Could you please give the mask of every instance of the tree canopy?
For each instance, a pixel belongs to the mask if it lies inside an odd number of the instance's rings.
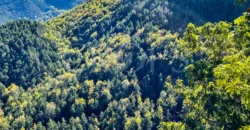
[[[195,0],[191,1],[171,0],[146,0],[142,1],[130,0],[89,0],[70,11],[46,22],[39,22],[26,20],[12,21],[0,26],[0,129],[62,130],[66,129],[81,130],[89,129],[94,130],[98,129],[109,130],[117,129],[134,130],[143,130],[158,129],[163,130],[206,129],[239,129],[246,130],[250,128],[250,47],[250,12],[245,12],[238,18],[233,17],[244,7],[229,9],[223,12],[216,6],[210,10],[210,6],[216,4],[231,5],[235,0],[221,1],[210,0],[204,1]],[[220,13],[222,20],[230,14],[228,21],[217,21]],[[66,1],[49,1],[53,4]],[[236,14],[231,14],[231,10],[236,10]],[[247,1],[235,1],[247,4]],[[215,13],[214,17],[209,15]]]

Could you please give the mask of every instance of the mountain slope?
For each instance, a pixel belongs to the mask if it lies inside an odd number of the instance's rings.
[[[1,62],[0,69],[1,70],[0,75],[0,81],[6,85],[10,85],[10,84],[14,83],[23,87],[24,88],[34,87],[37,84],[42,81],[44,76],[49,76],[53,74],[52,70],[56,69],[58,65],[60,66],[59,56],[57,52],[56,44],[50,41],[43,37],[44,32],[46,32],[45,26],[37,22],[23,21],[17,21],[13,22],[10,22],[4,25],[0,26],[0,39],[1,43],[0,50],[1,54],[0,55]]]
[[[61,13],[65,10],[70,9],[84,1],[82,0],[60,1],[55,1],[51,2],[51,0],[47,1],[43,0],[1,0],[0,3],[0,24],[3,23],[4,23],[10,20],[24,19],[25,18],[33,20],[35,19],[46,20],[52,17],[56,16]]]
[[[242,13],[243,7],[229,7],[233,5],[233,0],[224,1],[200,0],[185,1],[181,0],[89,0],[74,9],[44,23],[25,21],[14,21],[0,26],[0,83],[0,128],[4,130],[13,129],[55,130],[60,129],[88,129],[92,130],[99,129],[143,130],[158,129],[162,130],[175,129],[181,130],[188,129],[248,129],[250,124],[249,97],[249,43],[250,39],[249,30],[250,13],[245,13],[233,23],[228,22],[208,23],[200,27],[195,27],[208,21],[231,20]],[[210,7],[215,5],[219,5],[212,9]],[[233,14],[229,19],[228,14]],[[187,24],[192,21],[194,24]],[[57,2],[67,2],[62,0]],[[234,13],[230,13],[233,9]]]
[[[162,28],[176,32],[183,32],[189,22],[199,25],[203,24],[208,21],[213,22],[221,20],[231,21],[240,15],[245,9],[244,7],[234,6],[235,0],[228,0],[226,1],[222,0],[218,1],[216,0],[208,1],[192,0],[194,1],[171,0],[165,1],[157,0],[153,2],[150,0],[146,0],[142,2],[131,0],[115,1],[88,1],[64,15],[49,21],[49,25],[52,24],[59,28],[55,29],[62,31],[62,34],[69,38],[71,42],[76,43],[81,43],[83,44],[89,41],[92,34],[96,34],[97,39],[108,34],[111,35],[117,33],[128,33],[132,36],[136,31],[147,23],[151,23],[158,26],[162,29]],[[98,29],[98,32],[93,31]]]

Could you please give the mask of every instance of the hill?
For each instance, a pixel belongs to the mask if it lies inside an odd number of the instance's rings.
[[[44,38],[44,33],[47,29],[43,25],[37,22],[23,21],[16,21],[14,22],[10,22],[0,27],[1,55],[0,54],[1,64],[0,81],[6,85],[10,85],[14,83],[23,87],[23,88],[34,87],[37,82],[41,81],[44,76],[49,76],[56,67],[60,63],[59,56],[57,53],[56,43],[51,42]]]
[[[198,25],[204,24],[208,21],[212,22],[225,21],[233,21],[236,17],[240,16],[242,12],[246,10],[244,7],[235,6],[235,0],[230,0],[226,1],[222,0],[206,1],[195,0],[191,1],[173,0],[164,1],[158,0],[154,1],[146,0],[142,2],[139,2],[131,0],[124,0],[120,2],[115,0],[111,2],[107,1],[89,1],[83,4],[63,15],[49,21],[49,25],[51,23],[60,28],[55,29],[59,30],[74,43],[87,43],[89,40],[91,35],[95,33],[94,31],[98,29],[97,39],[108,33],[111,35],[114,33],[128,33],[132,35],[140,28],[149,23],[159,26],[160,29],[163,28],[170,31],[183,33],[188,23],[192,22]],[[123,4],[123,6],[119,5]]]
[[[63,0],[58,1],[52,0],[54,1],[48,0],[1,0],[0,3],[0,24],[4,23],[10,20],[24,19],[24,18],[33,20],[36,19],[42,20],[46,20],[53,17],[58,15],[64,11],[70,9],[79,4],[83,2],[83,0],[73,0],[61,1]]]
[[[216,1],[210,0],[204,1],[194,0],[190,1],[176,0],[89,0],[70,11],[43,23],[24,20],[9,22],[0,26],[0,102],[0,129],[28,129],[41,130],[74,129],[78,130],[87,129],[93,130],[98,129],[144,130],[157,129],[163,130],[174,129],[182,130],[187,129],[250,129],[249,77],[250,73],[249,62],[250,33],[249,26],[250,16],[249,12],[242,12],[247,8],[235,6],[233,0],[223,1]],[[233,22],[223,22],[218,20],[228,20]]]

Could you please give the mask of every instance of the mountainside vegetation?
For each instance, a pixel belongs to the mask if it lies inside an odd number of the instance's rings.
[[[82,0],[1,0],[0,3],[0,24],[5,23],[10,20],[24,19],[37,20],[47,20],[64,12],[65,10],[70,9],[77,5],[78,5],[84,1]]]
[[[50,41],[43,36],[46,30],[45,26],[37,22],[23,21],[18,21],[14,22],[10,22],[0,27],[0,38],[1,44],[0,48],[1,52],[0,56],[1,62],[0,67],[1,65],[0,80],[6,85],[10,85],[12,82],[25,88],[31,87],[41,80],[46,75],[51,75],[56,68],[61,65],[60,58],[57,52],[57,48],[55,42]]]
[[[156,129],[163,130],[206,129],[246,130],[250,129],[250,11],[243,7],[250,5],[244,0],[208,0],[204,1],[196,0],[189,1],[177,0],[88,0],[74,9],[46,22],[40,22],[24,20],[12,21],[0,26],[0,130],[12,129],[51,130],[66,130],[70,129],[77,130],[111,130],[115,129],[128,130],[145,130]],[[65,0],[47,1],[52,5],[59,2],[61,7],[66,1]]]

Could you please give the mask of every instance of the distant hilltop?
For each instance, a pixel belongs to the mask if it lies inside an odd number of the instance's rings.
[[[56,16],[61,13],[65,10],[71,9],[77,5],[81,4],[84,0],[1,0],[0,3],[0,24],[4,23],[10,20],[26,19],[35,20],[46,20],[52,17]]]

